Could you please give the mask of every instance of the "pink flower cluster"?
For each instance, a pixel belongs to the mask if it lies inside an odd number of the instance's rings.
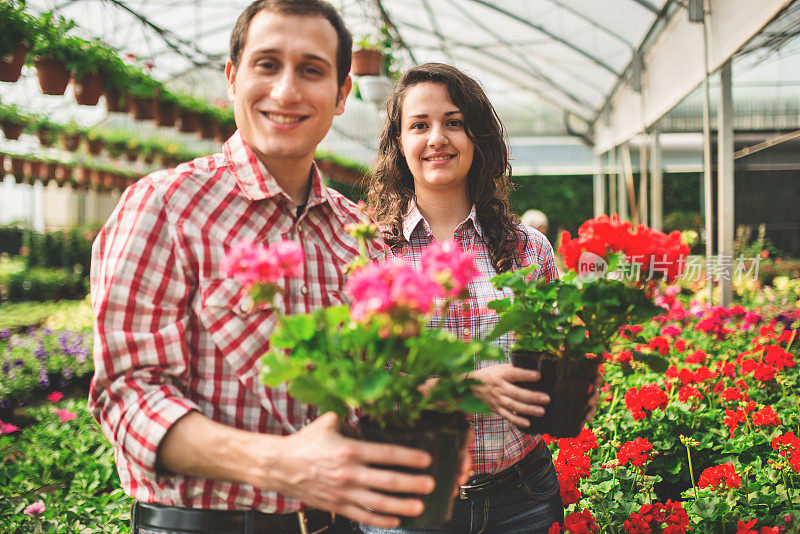
[[[304,259],[303,249],[299,243],[285,240],[268,246],[258,245],[248,238],[236,243],[225,255],[221,263],[221,271],[225,276],[232,277],[243,286],[248,287],[257,284],[274,284],[286,276],[296,276],[302,274],[302,267]]]
[[[346,293],[351,300],[351,315],[354,320],[361,322],[367,320],[375,314],[386,314],[392,316],[413,316],[429,313],[433,307],[437,298],[454,298],[464,293],[469,283],[477,274],[472,254],[462,250],[454,240],[441,244],[435,244],[423,250],[421,257],[422,272],[417,272],[409,262],[399,258],[394,258],[379,264],[370,264],[356,271],[349,279],[345,288]]]
[[[474,256],[461,248],[455,240],[451,239],[441,244],[435,243],[426,248],[422,253],[421,260],[423,272],[440,284],[444,290],[444,296],[451,297],[457,297],[466,289],[470,281],[476,277],[478,272],[474,262]]]
[[[409,262],[399,258],[393,258],[383,263],[368,265],[352,274],[344,290],[351,299],[351,317],[355,320],[361,322],[378,313],[391,314],[399,309],[411,313],[424,314],[431,310],[435,298],[441,294],[441,287],[427,275],[415,271]]]

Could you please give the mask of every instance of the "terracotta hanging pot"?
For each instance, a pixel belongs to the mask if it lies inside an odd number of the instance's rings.
[[[39,178],[45,186],[52,180],[56,179],[57,162],[49,162],[41,161],[39,168]]]
[[[26,159],[22,157],[16,156],[10,156],[10,173],[14,176],[16,183],[23,183],[25,176],[25,165]]]
[[[87,137],[86,144],[87,150],[90,154],[95,155],[99,155],[101,152],[105,144],[105,140],[101,138],[93,139],[88,139]]]
[[[0,181],[2,181],[2,179],[5,175],[5,165],[4,167],[5,159],[5,154],[1,153],[0,154]]]
[[[138,120],[152,120],[155,118],[156,110],[156,101],[155,97],[140,97],[132,95],[128,95],[130,102],[130,113],[133,119]]]
[[[174,126],[178,117],[177,104],[171,101],[159,101],[156,110],[156,116],[154,121],[157,126],[171,127]]]
[[[178,131],[187,133],[197,131],[199,120],[199,113],[192,110],[181,109],[179,112],[179,119]]]
[[[105,89],[106,101],[106,107],[109,112],[129,112],[129,100],[125,94],[117,88],[110,87]]]
[[[36,180],[40,178],[40,170],[42,162],[38,160],[28,159],[25,163],[23,173],[26,179],[29,184],[33,184]]]
[[[77,151],[79,147],[81,139],[81,133],[75,133],[71,134],[67,133],[62,133],[60,139],[61,143],[65,150],[72,152]]]
[[[377,50],[365,49],[359,49],[352,52],[352,71],[354,75],[361,76],[380,76],[383,62],[383,56],[381,52]]]
[[[115,177],[115,173],[108,171],[103,171],[102,176],[102,181],[103,189],[110,190],[114,188],[116,182]]]
[[[37,131],[37,136],[39,140],[40,145],[44,147],[50,147],[54,144],[55,140],[55,133],[51,127],[45,126],[41,126]]]
[[[71,180],[72,176],[72,167],[58,162],[55,175],[55,180],[58,186],[59,187],[63,187],[65,183]]]
[[[136,149],[129,149],[125,151],[126,159],[131,162],[135,162],[138,158],[139,154],[138,148]]]
[[[103,94],[103,78],[101,74],[97,73],[87,73],[80,80],[74,79],[73,81],[75,101],[80,105],[93,106],[98,104],[100,96]]]
[[[197,132],[198,138],[213,140],[218,133],[219,123],[216,118],[204,115],[200,115]]]
[[[99,189],[102,185],[103,181],[103,177],[104,171],[97,169],[90,169],[89,176],[89,185],[94,188]]]
[[[25,62],[25,59],[29,49],[24,43],[18,42],[15,47],[15,50],[7,55],[0,58],[0,81],[7,82],[16,82],[19,78],[21,74],[21,69]]]
[[[90,183],[91,179],[91,169],[84,166],[79,166],[75,168],[74,177],[75,181],[78,186],[85,187]]]
[[[226,142],[236,131],[236,126],[228,126],[220,124],[215,137],[215,141],[222,143]]]
[[[49,95],[63,95],[70,80],[70,74],[65,65],[61,60],[50,57],[37,57],[34,61],[37,71],[37,75],[42,93]]]
[[[3,133],[6,139],[12,140],[16,140],[20,137],[24,130],[26,124],[14,120],[4,119],[0,125],[2,128]]]

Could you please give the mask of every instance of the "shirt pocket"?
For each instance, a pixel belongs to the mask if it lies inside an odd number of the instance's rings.
[[[275,310],[283,308],[283,294],[277,293],[272,303],[255,303],[240,284],[231,278],[209,279],[203,286],[199,315],[202,324],[214,344],[242,381],[251,378],[258,373],[257,363],[259,359],[269,348],[269,340],[275,326]]]

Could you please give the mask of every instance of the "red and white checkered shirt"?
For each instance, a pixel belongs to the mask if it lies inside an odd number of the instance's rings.
[[[290,398],[285,387],[268,388],[259,381],[260,357],[266,350],[276,321],[271,304],[255,306],[236,281],[220,274],[220,262],[227,249],[245,237],[264,244],[291,238],[302,243],[306,259],[302,276],[284,281],[284,293],[273,304],[285,314],[307,313],[316,308],[342,304],[345,279],[341,269],[358,255],[358,242],[342,230],[345,224],[363,220],[352,202],[324,186],[315,166],[311,171],[312,184],[306,207],[298,216],[297,209],[237,132],[224,144],[222,153],[199,158],[172,169],[152,173],[128,188],[94,244],[91,277],[93,307],[96,316],[94,354],[95,372],[88,403],[108,439],[114,444],[115,458],[124,490],[138,500],[172,505],[218,509],[257,509],[268,514],[298,511],[299,501],[250,486],[170,474],[156,470],[156,451],[169,426],[194,409],[216,421],[248,431],[282,435],[317,416],[313,409]],[[375,242],[367,247],[371,258],[385,258],[384,244]]]
[[[447,318],[433,316],[429,325],[439,325],[456,334],[462,339],[483,339],[494,327],[498,320],[498,315],[487,307],[487,302],[511,296],[511,290],[496,290],[489,280],[496,274],[491,262],[488,248],[482,238],[482,232],[474,205],[467,219],[457,227],[454,237],[462,248],[474,254],[479,275],[469,284],[470,298],[467,306],[451,305]],[[475,474],[495,473],[512,465],[523,458],[534,446],[540,438],[524,434],[515,426],[497,414],[477,415],[473,419],[476,442],[472,452]],[[555,279],[557,275],[552,246],[540,232],[519,224],[520,229],[527,234],[527,245],[517,257],[518,267],[536,264],[535,278]],[[393,253],[407,258],[419,269],[421,251],[433,242],[434,237],[428,223],[413,202],[403,224],[403,233],[407,243]],[[510,348],[514,341],[512,332],[497,339],[494,343],[503,348],[508,362],[510,362]],[[477,368],[503,363],[478,361]]]

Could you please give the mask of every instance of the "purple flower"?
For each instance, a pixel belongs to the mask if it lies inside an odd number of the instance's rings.
[[[73,376],[73,371],[68,367],[64,367],[62,370],[62,375],[65,379],[70,380]]]
[[[0,330],[0,340],[5,340],[9,339],[10,335],[10,333],[9,329],[4,329]]]
[[[11,369],[11,367],[10,362],[4,362],[2,365],[2,371],[4,374],[8,374]]]
[[[42,368],[42,370],[39,375],[37,382],[39,388],[44,389],[48,388],[50,385],[50,380],[46,368]]]
[[[49,351],[44,347],[43,341],[39,340],[39,346],[34,351],[34,356],[42,362],[46,362],[49,355]]]
[[[22,359],[18,359],[14,362],[14,366],[17,367],[22,367],[24,366],[24,362]]]

